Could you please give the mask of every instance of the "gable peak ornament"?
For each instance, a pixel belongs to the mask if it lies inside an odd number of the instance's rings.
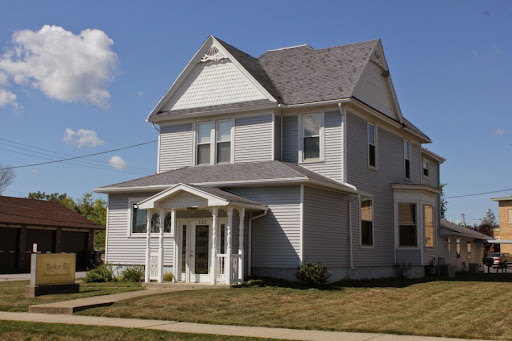
[[[201,59],[200,62],[217,61],[222,60],[227,58],[217,47],[212,45],[206,52]]]

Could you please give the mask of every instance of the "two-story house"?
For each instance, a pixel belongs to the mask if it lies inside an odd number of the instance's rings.
[[[399,107],[380,40],[371,41],[323,49],[314,49],[307,45],[271,50],[255,58],[210,35],[148,117],[147,121],[159,128],[157,174],[99,188],[95,192],[108,194],[106,261],[111,265],[146,265],[146,281],[153,279],[161,281],[164,271],[172,271],[176,281],[223,283],[242,282],[245,275],[264,275],[292,279],[298,266],[307,261],[324,262],[332,273],[331,280],[395,276],[398,265],[406,265],[408,276],[423,276],[425,266],[436,258],[440,219],[439,196],[439,165],[445,159],[420,146],[431,141],[427,136],[404,117]]]

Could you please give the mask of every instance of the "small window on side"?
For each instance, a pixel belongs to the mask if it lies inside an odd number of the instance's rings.
[[[373,246],[373,202],[371,197],[361,196],[361,205],[360,209],[361,223],[361,245],[368,246]]]
[[[429,171],[430,165],[429,161],[428,161],[424,159],[423,162],[423,174],[425,177],[429,177]]]
[[[375,131],[375,127],[374,125],[369,123],[368,126],[368,163],[370,167],[376,167],[376,142]]]
[[[303,116],[303,160],[318,159],[320,158],[320,144],[321,118],[320,114],[308,114]]]
[[[217,122],[216,137],[216,163],[227,163],[231,162],[231,131],[232,123],[230,119],[225,121],[221,121]]]
[[[457,258],[460,258],[461,256],[461,249],[460,240],[458,237],[456,240],[456,248]]]
[[[132,209],[132,220],[131,233],[133,234],[142,233],[146,233],[147,231],[146,218],[146,210],[138,209],[136,204],[133,204]]]
[[[448,252],[450,255],[451,251],[451,237],[449,237],[447,238],[448,248]]]
[[[472,253],[471,255],[472,251],[472,246],[470,241],[468,241],[467,244],[467,258],[470,259],[471,259]]]
[[[410,142],[408,141],[404,141],[404,176],[406,179],[410,179]]]
[[[197,124],[197,140],[196,161],[197,165],[210,164],[210,160],[211,136],[211,122],[201,123]]]
[[[425,205],[424,207],[424,211],[425,233],[425,246],[430,248],[434,247],[434,235],[433,214],[433,207],[429,205]]]
[[[417,247],[417,237],[416,214],[416,204],[398,204],[399,236],[399,247]]]

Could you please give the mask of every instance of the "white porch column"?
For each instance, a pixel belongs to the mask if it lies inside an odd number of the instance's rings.
[[[217,279],[217,252],[216,248],[217,240],[217,219],[218,211],[217,207],[213,207],[212,210],[212,246],[211,269],[211,284],[215,286]]]
[[[227,245],[226,252],[227,256],[226,261],[227,265],[225,267],[225,277],[227,286],[232,284],[232,227],[233,209],[234,208],[230,207],[227,210],[228,219],[227,226]]]
[[[162,207],[159,211],[159,224],[160,228],[159,233],[159,258],[158,279],[158,283],[162,283],[163,281],[164,265],[164,228],[165,216],[165,212],[163,208]]]
[[[179,272],[178,265],[178,244],[176,239],[178,234],[177,231],[177,221],[176,210],[172,208],[171,213],[171,231],[173,238],[173,282],[177,282],[180,271]]]
[[[151,256],[151,224],[152,210],[148,209],[146,212],[146,225],[147,229],[146,242],[146,252],[145,273],[145,282],[148,283],[150,282],[150,278]]]
[[[243,284],[244,280],[244,224],[245,208],[240,208],[238,209],[239,213],[239,246],[238,255],[239,253],[238,274],[240,284]]]

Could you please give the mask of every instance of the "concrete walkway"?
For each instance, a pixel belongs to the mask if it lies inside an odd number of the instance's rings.
[[[332,340],[355,341],[391,341],[395,340],[432,341],[465,340],[459,339],[432,337],[392,335],[388,334],[366,333],[333,332],[309,330],[300,330],[280,328],[247,327],[239,326],[217,325],[155,320],[128,319],[88,316],[66,315],[53,315],[33,313],[22,313],[0,312],[0,320],[36,322],[87,325],[148,329],[175,332],[180,332],[202,334],[210,334],[234,336],[249,337],[274,338],[288,340],[309,340],[328,341]]]
[[[34,305],[29,307],[29,313],[35,313],[58,314],[72,314],[77,311],[104,306],[110,305],[117,301],[130,299],[138,297],[158,294],[178,291],[193,290],[204,288],[213,289],[211,288],[216,288],[208,284],[173,283],[169,283],[169,285],[163,284],[146,286],[148,287],[144,290],[134,291],[108,295],[96,296],[66,301]]]

